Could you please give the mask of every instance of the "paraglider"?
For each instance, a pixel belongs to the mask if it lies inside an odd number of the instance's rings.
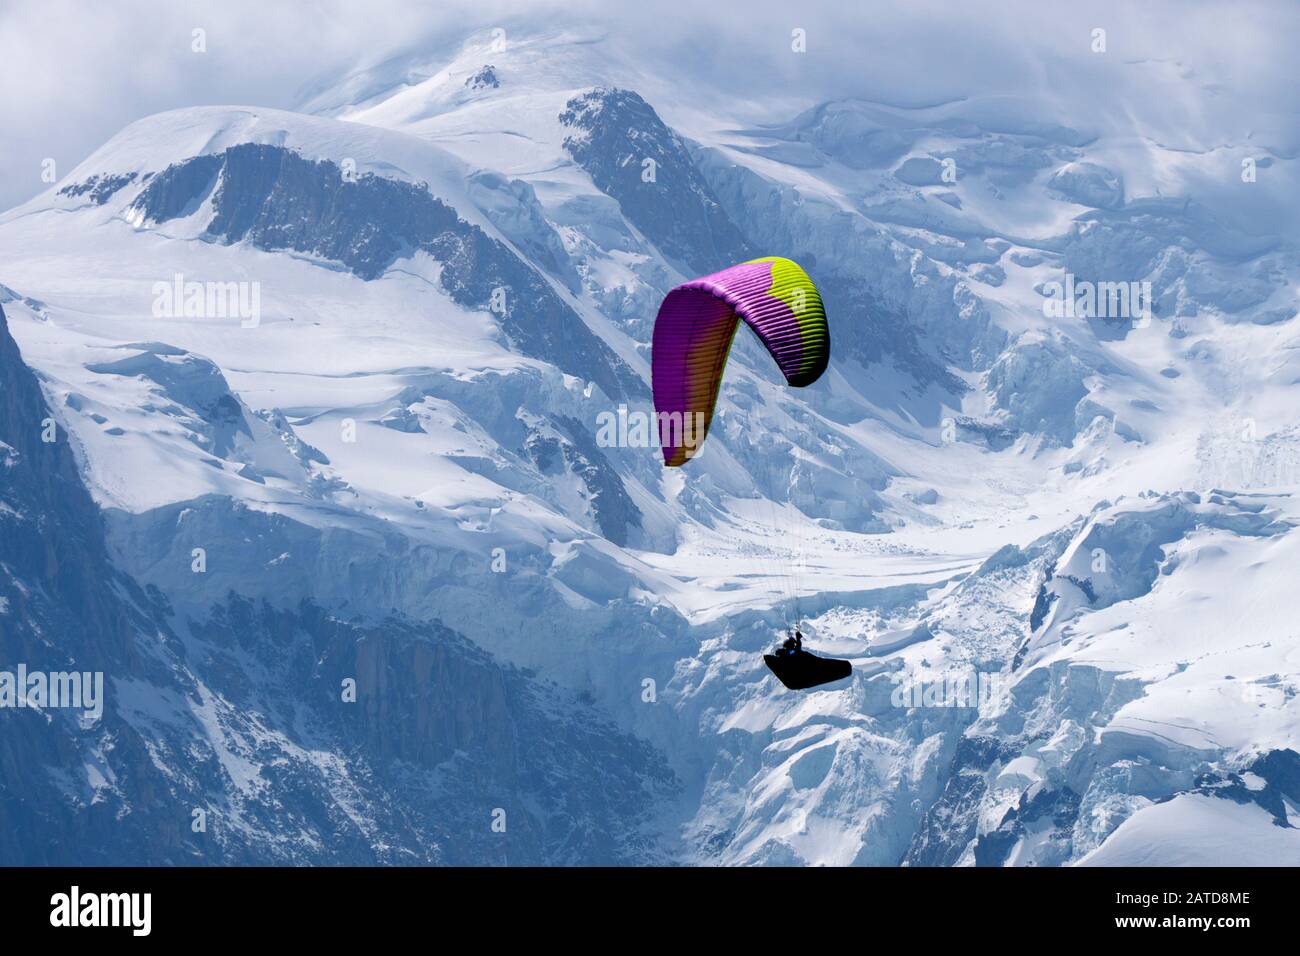
[[[764,654],[764,662],[783,685],[792,690],[803,690],[850,676],[853,667],[849,661],[818,656],[802,649],[802,635],[797,628],[794,635],[788,638],[774,654]]]
[[[789,387],[805,387],[815,382],[828,367],[830,351],[829,329],[820,293],[806,272],[791,259],[764,256],[679,285],[668,293],[658,311],[652,339],[652,388],[659,442],[666,467],[680,467],[698,454],[711,426],[725,366],[740,322],[749,326],[774,358]],[[803,690],[848,676],[852,670],[850,662],[820,657],[802,649],[802,636],[796,624],[793,634],[775,654],[763,655],[766,664],[787,688]]]

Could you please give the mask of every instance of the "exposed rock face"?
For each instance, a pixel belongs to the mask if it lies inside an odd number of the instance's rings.
[[[495,89],[501,86],[493,65],[486,65],[467,79],[464,86],[472,91],[478,91],[486,89]]]
[[[641,525],[641,514],[632,501],[620,476],[583,424],[570,416],[562,415],[556,418],[553,425],[535,423],[525,443],[525,450],[543,475],[556,476],[568,472],[581,483],[582,494],[601,533],[605,538],[621,546],[628,544],[630,529]]]
[[[169,636],[161,633],[142,592],[112,567],[105,544],[101,516],[82,483],[65,433],[55,426],[33,373],[25,366],[0,311],[0,552],[0,660],[5,671],[103,672],[105,696],[111,696],[110,677],[130,681],[161,680],[166,670],[158,658]],[[0,709],[0,854],[10,864],[167,862],[182,863],[195,855],[180,835],[186,822],[179,792],[152,761],[147,743],[106,703],[102,719],[93,724],[80,720],[83,710],[22,707]]]
[[[204,678],[223,690],[232,752],[259,768],[258,785],[235,788],[221,816],[232,827],[295,832],[301,845],[285,851],[283,859],[460,865],[630,863],[653,860],[649,815],[656,801],[672,792],[675,780],[649,745],[617,731],[577,701],[492,658],[448,628],[392,620],[373,625],[347,624],[308,603],[288,612],[234,597],[192,630],[191,654]],[[268,680],[249,685],[249,659]],[[356,703],[342,699],[354,680]],[[505,832],[492,828],[503,817]]]
[[[339,262],[362,279],[374,280],[396,261],[422,249],[443,265],[439,279],[452,300],[467,308],[493,311],[510,340],[524,354],[548,361],[572,374],[591,378],[613,398],[641,394],[646,390],[639,377],[600,340],[532,267],[420,186],[368,174],[350,178],[332,161],[310,161],[285,148],[245,143],[216,154],[201,156],[173,165],[156,175],[131,206],[149,222],[163,222],[195,212],[206,198],[211,200],[213,214],[205,234],[226,243],[248,241],[264,251],[291,250]],[[505,290],[505,307],[494,307],[496,290]]]
[[[697,274],[706,274],[758,255],[728,216],[694,162],[685,144],[637,93],[618,89],[596,89],[569,100],[559,120],[573,131],[565,138],[564,147],[601,190],[618,201],[625,217],[669,258],[683,264]]]
[[[103,205],[117,192],[134,181],[138,175],[134,172],[117,175],[113,174],[100,174],[92,175],[83,182],[70,184],[60,189],[58,194],[74,197],[85,195],[97,205]]]

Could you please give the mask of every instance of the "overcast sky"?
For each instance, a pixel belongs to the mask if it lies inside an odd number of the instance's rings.
[[[1295,52],[1300,36],[1300,3],[1022,2],[779,2],[549,2],[348,0],[283,3],[271,0],[71,2],[67,0],[0,0],[0,210],[42,192],[41,162],[53,157],[60,177],[129,122],[160,110],[200,104],[239,104],[294,108],[309,85],[412,49],[447,46],[478,29],[500,24],[518,30],[569,23],[603,29],[650,70],[688,72],[711,95],[759,105],[860,96],[909,105],[994,92],[1037,92],[1060,108],[1059,122],[1093,128],[1099,116],[1140,126],[1195,150],[1249,137],[1291,152],[1300,147]],[[808,54],[796,60],[788,54],[792,27],[807,30]],[[1088,47],[1092,28],[1106,28],[1108,53],[1098,57]],[[206,30],[207,53],[191,52],[193,29]],[[1086,122],[1069,115],[1083,103],[1094,113]]]

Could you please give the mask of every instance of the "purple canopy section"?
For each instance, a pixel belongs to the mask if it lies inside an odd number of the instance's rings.
[[[656,320],[652,345],[652,385],[660,442],[666,466],[678,467],[697,454],[710,427],[723,372],[735,333],[741,319],[752,328],[774,358],[790,386],[810,385],[826,369],[830,341],[824,311],[816,288],[803,270],[790,260],[773,257],[740,264],[678,286],[663,300]]]

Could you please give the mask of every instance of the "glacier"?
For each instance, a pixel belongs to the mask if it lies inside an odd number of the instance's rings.
[[[624,44],[587,29],[475,33],[455,50],[417,51],[315,86],[294,109],[196,105],[131,123],[46,191],[0,216],[0,633],[7,659],[106,672],[106,717],[90,728],[57,713],[1,712],[3,862],[982,866],[1300,864],[1300,662],[1287,596],[1300,545],[1297,326],[1300,250],[1289,227],[1232,214],[1234,187],[1280,196],[1294,183],[1295,140],[1227,139],[1206,149],[1100,122],[1029,92],[904,105],[845,98],[733,112],[639,66]],[[767,253],[791,256],[817,279],[831,321],[833,365],[813,388],[790,392],[759,346],[737,339],[705,451],[684,470],[664,471],[657,449],[597,441],[600,415],[649,409],[649,336],[661,296],[691,276]],[[784,691],[760,657],[797,620],[814,650],[853,661],[852,680],[812,694]],[[1044,303],[1067,275],[1082,283],[1150,282],[1150,317],[1054,317]],[[259,321],[152,306],[173,279],[257,285]],[[974,674],[987,677],[993,698],[955,707],[939,690]],[[1241,159],[1266,154],[1258,183],[1234,182]]]

